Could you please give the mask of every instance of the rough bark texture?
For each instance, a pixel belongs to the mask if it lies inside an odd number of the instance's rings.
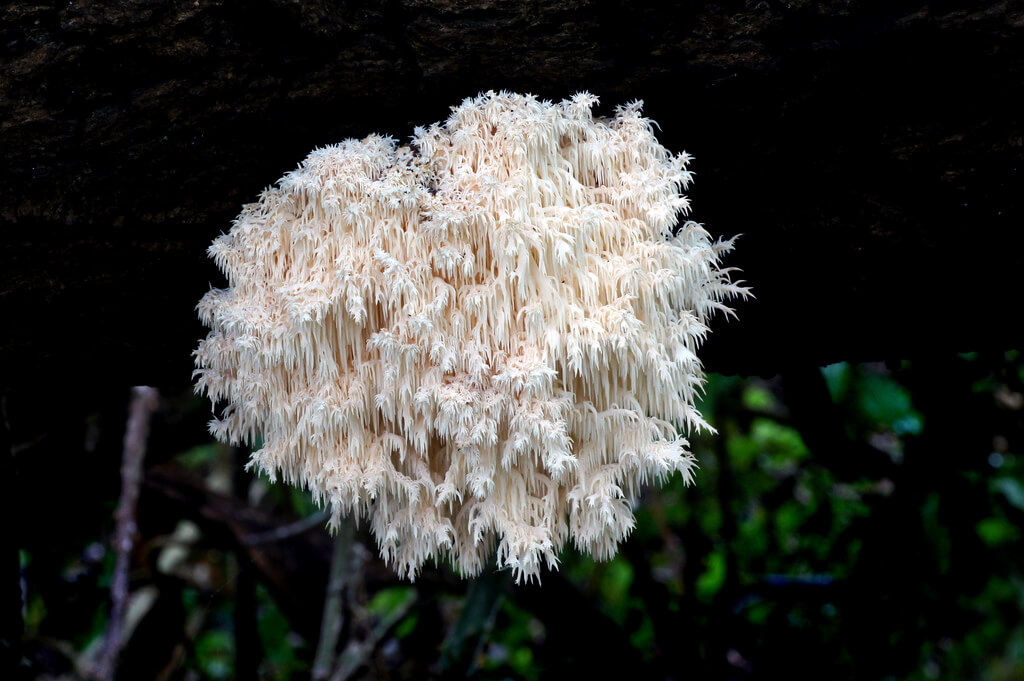
[[[631,2],[368,1],[228,0],[50,4],[16,0],[0,11],[0,110],[2,255],[0,259],[0,381],[12,385],[158,384],[171,388],[189,385],[193,345],[204,334],[192,309],[209,284],[223,283],[203,251],[249,201],[317,146],[377,131],[405,139],[415,125],[446,118],[449,106],[486,88],[529,91],[555,100],[585,89],[601,96],[603,109],[641,97],[669,149],[695,154],[694,216],[716,234],[744,233],[731,264],[741,267],[759,298],[740,307],[740,321],[719,325],[707,348],[708,368],[728,372],[772,374],[789,364],[909,356],[926,349],[959,350],[1012,346],[1024,253],[1021,227],[1024,124],[1017,101],[1024,98],[1024,8],[1020,2],[684,2],[674,6]]]

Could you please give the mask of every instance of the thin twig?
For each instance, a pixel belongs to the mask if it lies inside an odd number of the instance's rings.
[[[281,541],[307,532],[325,524],[330,516],[329,511],[321,511],[314,514],[270,531],[246,536],[242,543],[246,546],[253,546]]]
[[[408,596],[391,611],[383,616],[371,630],[365,640],[350,640],[338,658],[337,668],[329,681],[348,681],[367,663],[381,641],[386,639],[411,610],[418,598],[416,592],[412,591]]]
[[[158,407],[159,395],[155,388],[143,386],[133,387],[128,419],[124,439],[121,470],[122,486],[118,507],[115,514],[116,524],[114,547],[116,555],[115,567],[111,585],[111,598],[112,604],[103,653],[96,670],[96,678],[102,681],[113,681],[122,643],[122,632],[128,600],[129,571],[136,527],[136,510],[140,488],[151,414]]]
[[[354,538],[354,529],[351,521],[342,523],[335,539],[322,619],[321,632],[315,656],[311,677],[313,681],[324,681],[330,677],[340,634],[344,623],[343,599],[351,561],[351,549]]]
[[[350,575],[345,586],[347,608],[350,618],[348,639],[343,649],[332,663],[333,672],[330,677],[330,681],[339,681],[347,677],[346,663],[351,657],[353,650],[364,646],[364,639],[372,640],[372,618],[365,606],[367,602],[363,569],[369,555],[360,542],[353,542],[348,565]]]

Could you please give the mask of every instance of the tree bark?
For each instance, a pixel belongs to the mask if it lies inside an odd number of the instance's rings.
[[[1024,11],[1020,2],[873,3],[850,1],[631,3],[613,0],[503,3],[492,0],[309,2],[295,0],[61,3],[15,0],[0,11],[0,132],[3,148],[0,272],[0,372],[12,386],[55,384],[81,390],[98,382],[183,387],[190,383],[191,352],[203,332],[193,308],[207,287],[225,283],[203,252],[245,204],[317,146],[380,131],[405,140],[414,126],[446,118],[451,104],[487,88],[529,91],[554,100],[586,89],[602,97],[601,112],[640,97],[669,149],[695,154],[694,217],[717,235],[744,234],[728,264],[741,267],[759,297],[739,308],[740,322],[719,323],[704,353],[709,368],[723,372],[772,374],[787,365],[910,356],[925,347],[954,351],[1012,346],[1024,247],[1021,174],[1024,133],[1019,102],[1024,96]]]

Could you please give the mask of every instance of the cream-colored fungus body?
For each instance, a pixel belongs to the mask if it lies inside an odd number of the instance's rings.
[[[211,332],[196,351],[197,390],[228,404],[211,431],[225,442],[264,442],[251,459],[260,470],[311,490],[318,503],[330,505],[334,527],[347,515],[368,518],[384,560],[412,579],[427,559],[448,556],[464,575],[478,575],[492,554],[519,579],[538,577],[542,563],[553,569],[566,539],[598,559],[609,559],[635,523],[631,507],[641,485],[679,473],[690,483],[695,463],[680,432],[708,427],[693,405],[704,378],[695,351],[707,332],[708,317],[731,297],[747,294],[717,262],[732,241],[714,243],[697,222],[678,223],[689,207],[681,192],[691,180],[687,154],[673,155],[657,142],[637,103],[619,108],[612,119],[593,118],[589,93],[555,104],[516,94],[490,92],[462,102],[445,123],[417,129],[408,148],[376,135],[319,149],[242,212],[229,233],[218,238],[208,251],[227,276],[230,288],[208,292],[197,309]]]

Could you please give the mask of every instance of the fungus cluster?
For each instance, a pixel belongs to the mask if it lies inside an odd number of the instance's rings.
[[[445,123],[416,129],[409,147],[378,135],[317,149],[244,211],[208,251],[227,276],[229,288],[209,291],[197,308],[211,331],[196,352],[196,390],[226,405],[210,429],[222,441],[263,443],[251,460],[263,473],[309,489],[318,503],[330,506],[334,528],[345,515],[367,518],[384,560],[412,579],[428,558],[448,557],[464,575],[477,575],[496,551],[498,567],[512,569],[517,579],[538,577],[542,563],[553,569],[566,539],[598,559],[609,559],[635,523],[631,505],[641,486],[679,473],[690,483],[695,463],[680,432],[709,427],[693,405],[704,379],[696,351],[707,332],[708,316],[745,291],[718,262],[733,242],[714,242],[698,223],[679,220],[687,211],[688,155],[673,155],[657,142],[639,102],[618,108],[609,120],[591,115],[597,97],[584,93],[556,104],[517,94],[488,92],[457,106]]]

